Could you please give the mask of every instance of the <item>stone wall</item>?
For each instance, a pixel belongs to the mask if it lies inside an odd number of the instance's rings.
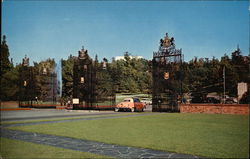
[[[17,101],[1,101],[1,105],[0,103],[1,107],[1,109],[4,108],[18,108],[19,106],[19,102]]]
[[[235,114],[248,115],[249,113],[249,104],[181,104],[180,108],[180,112],[183,113],[200,113],[217,114]]]

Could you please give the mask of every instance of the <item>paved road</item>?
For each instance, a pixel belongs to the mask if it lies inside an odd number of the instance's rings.
[[[108,156],[118,158],[200,158],[202,157],[192,155],[167,152],[149,149],[124,146],[93,141],[73,138],[60,136],[36,133],[14,130],[7,129],[4,125],[2,125],[1,132],[1,137],[35,143],[38,144],[42,144],[74,150]],[[79,120],[96,120],[110,118],[129,117],[146,115],[159,114],[161,113],[142,113],[138,114],[124,116],[113,116],[93,117],[81,119]],[[47,123],[60,122],[64,122],[75,121],[76,119],[71,120],[53,121],[46,122]],[[33,123],[24,123],[21,125],[28,125]],[[18,125],[14,124],[11,126],[21,126],[20,124]],[[35,123],[41,124],[45,122]]]
[[[148,112],[152,112],[152,105],[146,105],[146,109],[143,111]]]
[[[100,115],[106,115],[117,114],[128,113],[126,112],[122,112],[106,111],[102,111],[84,110],[67,110],[49,109],[34,109],[30,110],[25,110],[7,111],[1,111],[1,121],[15,121],[26,120],[37,119],[56,118],[74,117],[81,116]],[[152,112],[152,105],[147,105],[145,112]]]
[[[107,115],[123,113],[123,112],[104,111],[99,112],[99,111],[80,110],[65,110],[47,109],[34,109],[30,110],[12,111],[1,111],[1,121],[18,121],[22,120],[39,119],[53,118],[72,117],[82,116],[99,115]]]
[[[97,117],[89,117],[85,118],[69,119],[60,120],[50,121],[46,121],[32,122],[24,123],[8,124],[2,124],[1,126],[2,128],[9,127],[23,126],[30,125],[38,125],[42,124],[57,123],[70,122],[84,120],[98,120],[103,119],[120,118],[132,117],[139,116],[156,115],[160,113],[140,113],[138,114],[130,114],[118,116],[103,116],[101,116],[105,114],[103,114]],[[113,113],[111,114],[113,115]]]

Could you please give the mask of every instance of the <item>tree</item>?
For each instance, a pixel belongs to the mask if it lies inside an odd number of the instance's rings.
[[[12,69],[10,68],[13,68],[13,66],[10,61],[9,58],[9,51],[8,46],[6,41],[6,37],[7,36],[3,35],[3,41],[1,43],[1,56],[0,60],[1,66],[1,76],[8,71]]]
[[[73,96],[73,73],[74,59],[72,55],[70,55],[67,60],[62,60],[62,97],[66,100],[68,100],[72,98]]]
[[[3,41],[1,41],[1,50],[0,63],[1,67],[0,72],[0,81],[1,85],[0,88],[1,96],[1,100],[15,100],[17,99],[18,87],[18,70],[12,66],[14,65],[9,61],[9,49],[6,41],[6,37],[4,34],[3,39]]]
[[[1,78],[1,86],[2,96],[2,100],[18,100],[19,84],[19,72],[17,67],[14,68],[3,74],[3,76]]]
[[[124,60],[116,60],[118,61],[113,60],[111,64],[111,76],[112,78],[115,83],[117,89],[116,90],[117,93],[147,93],[151,92],[152,82],[151,68],[150,65],[151,62],[145,59],[142,59],[130,58],[130,55],[127,51],[124,55]]]
[[[34,67],[32,68],[34,73],[34,84],[35,84],[34,88],[36,97],[41,100],[44,101],[55,101],[57,94],[57,79],[55,71],[55,64],[56,66],[54,59],[48,59],[44,61],[43,61],[38,62],[40,63],[34,62]]]
[[[210,60],[207,57],[204,61],[203,57],[199,59],[196,57],[188,63],[184,62],[183,67],[185,77],[183,81],[184,92],[191,92],[193,97],[198,97],[193,101],[200,102],[204,102],[203,96],[204,98],[208,93],[215,92],[220,95],[223,95],[223,68],[225,68],[225,85],[226,94],[232,97],[237,97],[237,83],[242,82],[250,83],[250,74],[249,70],[250,62],[250,56],[242,56],[239,48],[233,52],[231,58],[225,54],[220,60],[219,60],[214,57]]]

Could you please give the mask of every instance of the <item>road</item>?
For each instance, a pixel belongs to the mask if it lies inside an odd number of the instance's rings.
[[[80,110],[66,110],[48,109],[33,109],[31,110],[27,110],[9,111],[1,111],[1,121],[18,121],[23,120],[38,119],[57,118],[74,117],[81,116],[100,115],[108,115],[120,113],[124,113],[122,112],[104,111],[98,111]]]
[[[49,109],[33,109],[31,110],[25,110],[7,111],[1,111],[1,121],[17,121],[24,120],[37,119],[56,118],[74,117],[81,116],[100,115],[105,115],[118,114],[127,113],[125,112],[121,112],[105,111],[87,110],[67,110]],[[152,111],[152,107],[151,105],[147,105],[145,112],[150,112]]]

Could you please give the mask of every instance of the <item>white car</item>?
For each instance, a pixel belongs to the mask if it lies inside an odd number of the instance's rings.
[[[152,100],[148,98],[142,98],[141,101],[143,103],[146,105],[152,105]]]

